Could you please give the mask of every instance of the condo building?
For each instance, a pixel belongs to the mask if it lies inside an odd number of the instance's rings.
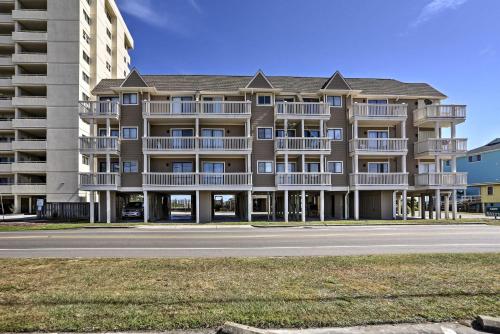
[[[78,138],[80,154],[89,162],[89,171],[79,175],[80,190],[88,192],[91,204],[90,221],[118,221],[125,203],[142,201],[144,221],[174,220],[179,203],[190,203],[183,215],[195,222],[207,222],[227,218],[227,210],[234,214],[234,219],[247,220],[273,219],[280,220],[375,219],[407,218],[408,214],[424,217],[427,211],[435,217],[442,217],[441,211],[456,216],[456,191],[465,188],[467,183],[466,174],[456,172],[456,157],[466,153],[466,139],[456,137],[456,126],[466,120],[466,106],[441,104],[446,96],[426,83],[406,83],[392,79],[344,78],[338,71],[330,77],[267,76],[260,70],[253,76],[200,75],[142,75],[135,69],[124,79],[102,79],[93,91],[97,101],[80,101],[79,116],[90,128],[89,135]],[[449,173],[442,170],[446,160],[451,160]]]
[[[78,191],[78,171],[88,169],[78,154],[78,137],[88,132],[88,125],[80,120],[78,113],[78,101],[94,99],[90,90],[104,78],[123,78],[129,74],[130,57],[127,51],[133,47],[133,41],[114,0],[0,0],[0,190],[5,212],[34,213],[40,200],[53,203],[80,202],[86,194]]]

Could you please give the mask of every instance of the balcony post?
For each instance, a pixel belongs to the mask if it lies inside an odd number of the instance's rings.
[[[107,190],[106,193],[106,223],[109,224],[111,223],[111,194],[109,190]],[[109,174],[108,175],[109,177]]]
[[[144,223],[147,223],[149,219],[149,206],[148,195],[148,191],[144,191],[143,194],[143,209]]]
[[[446,194],[444,198],[445,215],[445,219],[449,219],[449,194]]]
[[[200,222],[200,191],[198,190],[196,190],[196,199],[195,203],[196,207],[196,223],[199,224]]]
[[[247,192],[247,218],[248,222],[251,222],[252,220],[252,211],[253,207],[252,196],[252,191],[250,190],[248,191]]]
[[[403,220],[407,220],[407,190],[403,190],[402,199],[402,206]]]
[[[436,220],[442,219],[441,218],[441,196],[440,189],[436,189],[435,192],[435,204]]]
[[[392,196],[392,213],[393,219],[396,219],[397,217],[397,212],[396,207],[397,207],[396,203],[397,199],[397,191],[393,191]]]
[[[284,219],[285,223],[288,223],[288,190],[285,190],[284,193]]]
[[[301,193],[301,218],[302,222],[306,222],[306,194],[305,190],[302,190]]]
[[[324,190],[321,190],[320,193],[319,212],[320,210],[320,221],[323,222],[324,222]]]
[[[94,195],[94,191],[90,191],[89,197],[90,203],[89,211],[90,219],[90,223],[95,223],[94,203],[95,202]]]
[[[452,219],[455,220],[456,220],[457,212],[457,191],[458,190],[454,189],[452,191]]]
[[[354,218],[355,220],[359,220],[359,190],[355,190],[354,193]]]

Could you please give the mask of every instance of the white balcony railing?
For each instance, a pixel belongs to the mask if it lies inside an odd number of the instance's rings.
[[[275,150],[305,151],[327,151],[331,150],[330,139],[326,138],[320,138],[298,137],[289,137],[285,138],[275,138]]]
[[[199,150],[208,152],[213,151],[243,151],[250,150],[252,146],[252,137],[145,137],[143,140],[143,150],[146,151],[160,152],[169,150],[174,151],[186,151],[199,149]]]
[[[396,186],[404,186],[408,184],[408,173],[368,173],[358,173],[350,174],[350,181],[351,185],[361,186],[377,186],[381,185]]]
[[[350,109],[349,114],[350,118],[360,117],[361,118],[380,119],[403,118],[407,118],[407,104],[381,104],[359,103],[354,103]]]
[[[217,187],[232,186],[252,186],[252,173],[143,173],[143,185],[150,186],[184,187],[195,186],[213,186]]]
[[[275,178],[276,185],[287,186],[311,186],[332,185],[331,173],[321,173],[307,172],[303,173],[299,172],[292,173],[276,173]]]
[[[467,139],[459,138],[434,139],[429,139],[423,140],[415,143],[414,150],[415,155],[422,154],[436,155],[443,154],[465,154],[467,151]]]
[[[236,115],[249,116],[251,111],[251,102],[245,101],[143,101],[143,112],[144,116],[168,116],[197,115],[210,117],[211,116],[215,117],[227,115]]]
[[[115,137],[108,137],[101,136],[97,137],[79,137],[79,148],[80,152],[101,152],[105,153],[112,152],[119,152],[120,148],[120,142],[119,138]]]
[[[395,138],[360,138],[356,139],[351,139],[349,142],[349,148],[350,152],[365,153],[403,153],[407,152],[407,139]]]
[[[328,104],[323,102],[277,102],[275,105],[275,114],[279,117],[280,115],[287,116],[298,116],[302,117],[313,116],[330,116],[330,109]]]
[[[415,186],[429,186],[452,187],[466,187],[467,183],[467,173],[424,173],[415,175]]]
[[[430,105],[414,110],[413,115],[415,123],[419,123],[428,120],[447,120],[454,119],[461,120],[466,118],[466,105]]]
[[[102,118],[110,117],[115,118],[119,117],[120,111],[120,105],[118,101],[79,101],[79,111],[80,117],[87,118],[101,117]]]
[[[121,181],[119,173],[79,173],[79,181],[80,187],[89,188],[115,188],[119,186]]]

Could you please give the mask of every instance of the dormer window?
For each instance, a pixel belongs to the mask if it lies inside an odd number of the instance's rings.
[[[272,104],[272,95],[270,94],[258,94],[257,97],[257,105],[260,106],[271,106]]]
[[[125,105],[137,105],[138,103],[138,94],[136,93],[124,93],[122,97],[122,104]]]

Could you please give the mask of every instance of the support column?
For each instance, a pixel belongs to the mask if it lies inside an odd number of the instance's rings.
[[[325,209],[324,204],[324,190],[321,190],[320,193],[319,212],[320,210],[320,221],[323,222],[324,222],[324,213]]]
[[[442,219],[441,218],[441,196],[440,189],[436,189],[435,194],[435,204],[436,220]]]
[[[412,217],[415,217],[415,200],[414,196],[411,196],[410,199],[410,212]]]
[[[247,191],[247,218],[248,222],[251,222],[252,220],[252,211],[253,207],[252,198],[252,191],[248,190],[250,191]]]
[[[397,199],[397,191],[393,191],[392,196],[392,211],[393,219],[396,219],[397,217],[397,203],[396,205]]]
[[[144,198],[143,203],[144,208],[143,209],[144,213],[143,214],[144,218],[144,222],[147,223],[149,219],[149,204],[148,195],[148,191],[144,191],[143,194]]]
[[[288,190],[285,190],[284,193],[284,208],[283,212],[284,216],[284,221],[287,222],[288,222]]]
[[[425,195],[420,195],[420,209],[421,219],[425,219],[426,214],[425,213]]]
[[[275,221],[276,219],[276,193],[274,190],[272,193],[272,220]]]
[[[445,214],[445,219],[449,219],[449,194],[446,194],[444,198]]]
[[[196,223],[199,224],[200,222],[200,191],[198,190],[196,190],[196,199],[195,203],[196,207]]]
[[[428,207],[429,215],[428,219],[434,219],[435,202],[435,198],[433,196],[429,195],[429,209]]]
[[[403,220],[407,220],[407,190],[403,190],[402,201],[402,206]]]
[[[302,222],[305,222],[306,220],[306,197],[305,199],[306,194],[305,190],[302,190],[301,193],[301,218]]]
[[[452,219],[455,220],[457,219],[457,190],[455,189],[453,190],[452,191]]]
[[[355,220],[359,220],[359,190],[355,190],[354,193],[354,218]]]
[[[111,223],[111,193],[108,189],[106,192],[106,223]]]
[[[349,192],[347,192],[344,197],[344,218],[345,220],[349,219]]]
[[[17,195],[14,195],[14,213],[18,214],[21,213],[21,196]]]
[[[95,211],[94,213],[95,205],[95,197],[94,191],[90,191],[89,197],[90,203],[89,213],[90,217],[90,223],[95,223]]]

